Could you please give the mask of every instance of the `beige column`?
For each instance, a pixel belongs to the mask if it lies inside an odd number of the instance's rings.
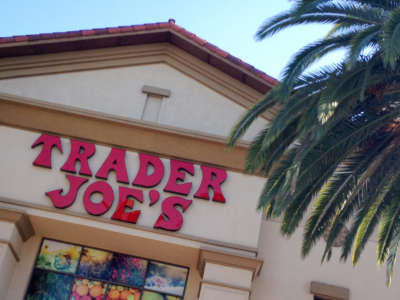
[[[262,261],[254,258],[202,249],[200,251],[199,264],[198,268],[202,277],[199,293],[199,300],[246,300],[250,299],[251,290],[253,281],[258,275],[262,265]]]
[[[15,266],[19,261],[19,256],[21,247],[24,241],[34,234],[33,228],[29,220],[28,216],[22,213],[4,209],[0,209],[0,286],[0,299],[5,299],[7,294],[8,286],[14,271]]]

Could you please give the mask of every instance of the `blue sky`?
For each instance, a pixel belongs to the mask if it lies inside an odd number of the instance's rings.
[[[164,22],[171,18],[175,19],[177,24],[260,69],[270,75],[279,79],[281,72],[294,52],[313,40],[323,37],[328,30],[327,26],[304,26],[282,32],[271,38],[258,42],[254,38],[255,32],[264,20],[290,7],[291,2],[286,0],[252,0],[248,1],[238,0],[204,0],[200,1],[188,0],[84,0],[0,0],[0,9],[2,15],[0,19],[0,36],[6,36],[64,31],[158,22]],[[339,60],[341,56],[333,55],[325,61],[332,62]]]

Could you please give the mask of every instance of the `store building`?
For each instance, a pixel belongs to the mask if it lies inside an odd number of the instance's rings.
[[[370,242],[358,267],[333,262],[321,266],[319,246],[305,261],[300,258],[301,230],[288,241],[279,235],[279,221],[265,221],[255,207],[265,178],[244,174],[243,169],[248,143],[275,114],[271,110],[255,123],[235,150],[226,150],[225,140],[231,128],[243,112],[276,84],[276,80],[180,27],[171,19],[169,22],[93,30],[0,38],[0,148],[1,166],[0,195],[0,299],[88,299],[161,300],[272,299],[276,300],[347,299],[397,299],[400,291],[396,274],[391,288],[385,288],[385,272],[375,266],[375,242]]]

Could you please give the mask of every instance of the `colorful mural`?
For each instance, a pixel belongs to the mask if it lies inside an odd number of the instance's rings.
[[[111,268],[110,268],[113,255],[111,252],[104,251],[85,247],[82,252],[82,255],[77,272],[78,276],[94,278],[104,280],[106,281],[110,279],[111,275]]]
[[[111,265],[111,281],[117,282],[131,286],[139,287],[143,286],[144,281],[146,273],[147,264],[146,260],[122,254],[114,254],[113,259]]]
[[[148,267],[148,271],[147,276],[145,283],[145,288],[161,292],[175,295],[182,296],[185,288],[187,273],[188,269],[155,262],[150,262]]]
[[[32,276],[30,284],[27,291],[26,298],[24,299],[31,300],[68,300],[69,294],[74,280],[73,276],[66,274],[57,273],[40,269],[35,269]]]
[[[80,278],[76,278],[71,293],[70,300],[103,300],[106,292],[106,284],[100,281],[95,281],[87,279]]]
[[[36,263],[36,266],[42,268],[69,273],[74,273],[78,264],[82,248],[82,247],[50,240],[44,240],[41,247]]]
[[[127,287],[115,285],[110,285],[107,293],[107,297],[106,300],[140,300],[140,294],[141,296],[140,290]]]
[[[117,253],[45,239],[42,243],[25,297],[26,300],[182,300],[184,293],[188,272],[188,268],[180,267],[123,254]]]

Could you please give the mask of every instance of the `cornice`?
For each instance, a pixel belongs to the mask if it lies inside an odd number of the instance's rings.
[[[0,124],[40,132],[47,132],[63,136],[87,140],[100,144],[121,147],[135,151],[142,151],[157,154],[164,157],[185,159],[195,162],[219,166],[236,171],[243,172],[244,164],[248,147],[248,144],[240,143],[233,149],[227,149],[225,137],[216,136],[137,120],[104,113],[90,111],[63,105],[51,103],[35,99],[0,93]]]
[[[0,59],[0,79],[8,79],[22,77],[54,74],[72,72],[112,68],[161,63],[165,63],[224,96],[228,99],[246,108],[248,108],[259,100],[262,96],[262,94],[246,85],[195,57],[169,43],[160,43],[144,45],[119,47],[100,49],[38,55],[6,58]],[[276,111],[272,110],[265,113],[263,117],[269,120],[274,118]]]

